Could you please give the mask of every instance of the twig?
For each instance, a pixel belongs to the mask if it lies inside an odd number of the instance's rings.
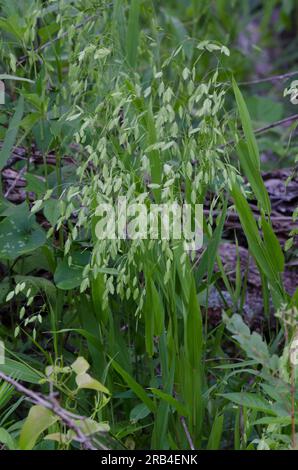
[[[16,187],[17,183],[21,178],[25,172],[26,171],[26,167],[23,167],[18,174],[11,185],[6,192],[4,196],[6,198],[8,197],[12,190]]]
[[[9,376],[0,371],[0,379],[4,380],[15,388],[19,392],[27,397],[31,402],[35,404],[40,405],[50,410],[60,418],[67,426],[70,429],[76,434],[76,440],[81,443],[84,448],[90,450],[97,450],[93,445],[89,437],[85,435],[77,424],[75,423],[74,419],[78,420],[87,419],[81,416],[70,413],[66,410],[61,407],[60,406],[54,396],[44,396],[33,391],[28,389],[15,380]],[[104,449],[107,450],[105,446]]]
[[[287,78],[289,78],[293,76],[298,75],[298,71],[294,71],[283,74],[275,75],[259,79],[252,80],[250,81],[241,82],[238,84],[243,85],[251,85],[268,82],[283,80]]]
[[[255,134],[259,134],[271,129],[280,125],[286,124],[296,120],[298,120],[298,114],[295,114],[281,120],[280,120],[268,125],[255,130],[254,132]]]
[[[268,125],[257,129],[252,132],[257,135],[263,133],[269,130],[279,126],[285,124],[298,120],[298,114],[295,114],[281,120],[277,121],[274,122]],[[227,146],[235,144],[235,140],[230,140],[225,144],[219,147],[220,148],[224,148]]]
[[[196,450],[191,436],[189,431],[184,417],[182,415],[180,418],[181,423],[183,428],[188,442],[191,450]]]

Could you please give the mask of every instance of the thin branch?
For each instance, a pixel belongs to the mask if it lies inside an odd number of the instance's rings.
[[[24,386],[9,376],[0,371],[0,379],[5,381],[11,385],[20,393],[25,396],[34,404],[40,405],[52,411],[56,415],[64,422],[66,426],[74,432],[76,436],[76,440],[81,443],[84,448],[90,450],[98,450],[93,445],[89,437],[85,435],[77,424],[74,420],[83,420],[87,418],[70,413],[61,407],[57,401],[54,395],[50,396],[44,396],[24,387]],[[104,449],[108,450],[105,446]]]
[[[298,114],[296,114],[275,122],[264,127],[259,128],[254,131],[255,134],[259,134],[267,131],[275,127],[277,127],[284,124],[287,124],[296,120],[298,120]]]
[[[281,125],[290,123],[296,120],[298,121],[298,114],[295,114],[281,120],[277,121],[274,122],[266,126],[259,128],[258,128],[253,131],[255,135],[257,135],[265,132]],[[224,148],[230,145],[232,145],[236,143],[234,139],[229,141],[225,144],[220,146],[219,148]],[[244,136],[242,133],[242,137]]]
[[[16,177],[13,181],[13,182],[6,192],[4,196],[6,198],[8,198],[9,195],[13,190],[16,186],[19,180],[21,180],[21,179],[24,174],[26,170],[26,167],[23,167],[20,171]]]
[[[294,71],[283,74],[275,75],[259,79],[252,80],[250,81],[240,82],[239,85],[252,85],[262,83],[277,81],[281,81],[285,79],[289,78],[293,76],[298,75],[298,71]]]
[[[181,423],[183,428],[188,442],[191,450],[196,450],[191,436],[187,426],[185,418],[182,415],[180,418]]]

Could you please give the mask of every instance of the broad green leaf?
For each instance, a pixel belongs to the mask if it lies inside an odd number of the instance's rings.
[[[0,443],[4,445],[8,450],[17,450],[17,445],[14,439],[4,427],[0,428]]]
[[[58,416],[54,415],[50,410],[40,405],[32,406],[21,430],[19,441],[19,446],[21,450],[29,450],[33,449],[37,440],[41,434],[58,420]]]
[[[86,372],[90,367],[89,363],[82,357],[78,357],[72,364],[71,367],[77,375],[78,374],[82,374]]]
[[[98,381],[90,376],[89,374],[85,373],[81,373],[76,376],[76,382],[78,386],[79,389],[89,389],[93,390],[109,395],[110,393],[108,389],[102,384]]]
[[[35,175],[28,173],[26,173],[26,180],[27,184],[26,187],[27,191],[32,192],[33,192],[39,197],[45,194],[46,190],[46,183]]]
[[[234,339],[239,343],[241,347],[245,352],[248,358],[251,358],[259,364],[261,364],[266,367],[270,367],[270,356],[268,346],[266,343],[258,333],[254,332],[251,333],[249,327],[245,323],[243,319],[239,314],[235,314],[231,317],[228,317],[225,313],[223,316],[223,320],[227,327],[230,333],[232,333]],[[251,364],[247,361],[241,363],[241,367],[246,367],[244,366]],[[236,367],[233,363],[233,368]],[[225,366],[226,368],[229,366]]]
[[[82,280],[82,276],[83,270],[85,266],[88,262],[90,256],[88,252],[83,253],[79,253],[75,252],[77,253],[72,254],[72,263],[70,266],[68,263],[68,258],[64,256],[64,259],[58,263],[56,270],[54,274],[54,279],[56,286],[60,289],[65,290],[69,290],[77,287],[81,285]]]
[[[137,422],[145,418],[149,415],[151,411],[150,410],[145,404],[142,403],[137,405],[131,410],[130,415],[130,421],[133,422]]]
[[[44,245],[46,241],[46,236],[43,230],[34,224],[30,228],[26,229],[19,227],[17,223],[12,219],[7,218],[2,222],[0,224],[0,256],[5,259],[13,260],[20,256],[31,252]]]
[[[14,206],[6,210],[3,215],[8,215],[0,224],[0,256],[6,259],[14,260],[19,256],[31,252],[44,245],[46,241],[46,235],[43,229],[36,223],[34,215],[29,212],[27,205],[24,203],[17,206]]]
[[[34,384],[38,384],[43,377],[44,376],[29,366],[15,360],[6,357],[5,364],[0,364],[0,370],[4,373],[14,378],[15,379]]]
[[[105,433],[109,432],[110,428],[110,427],[107,423],[103,423],[103,422],[99,423],[96,421],[90,418],[86,418],[84,419],[75,421],[76,425],[80,428],[83,433],[88,436],[97,433]],[[73,434],[73,438],[75,439],[76,435],[74,435],[73,431],[69,430],[69,434]]]
[[[83,433],[87,436],[98,433],[105,433],[109,432],[110,428],[107,423],[99,423],[89,418],[79,420],[75,420],[75,424],[80,428]],[[52,433],[45,436],[44,439],[51,440],[61,443],[65,443],[66,444],[72,441],[77,439],[77,434],[72,430],[68,430],[67,434],[58,433]]]
[[[53,22],[48,24],[38,29],[38,35],[41,39],[43,43],[49,40],[55,33],[59,31],[59,25],[55,22]]]
[[[30,113],[25,116],[22,120],[20,124],[20,128],[21,126],[23,130],[24,128],[25,133],[28,134],[40,118],[40,113],[36,112],[34,113]]]
[[[258,419],[251,424],[256,425],[274,425],[274,424],[282,426],[290,426],[292,422],[292,420],[291,416],[283,416],[275,417],[269,416],[271,417],[265,417]]]
[[[235,392],[233,393],[229,393],[221,394],[223,397],[241,406],[247,407],[247,408],[267,413],[271,415],[275,415],[274,411],[271,404],[261,395],[256,393],[243,392],[239,393]]]
[[[45,216],[53,227],[55,226],[62,212],[64,204],[62,200],[50,199],[49,199],[44,202],[43,206],[44,214]]]

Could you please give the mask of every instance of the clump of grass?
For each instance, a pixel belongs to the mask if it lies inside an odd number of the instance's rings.
[[[222,1],[214,2],[217,16],[213,19],[199,2],[190,2],[185,12],[178,1],[174,9],[151,1],[111,2],[95,2],[54,2],[46,6],[37,0],[32,0],[25,18],[13,0],[14,15],[4,5],[0,26],[4,36],[1,65],[9,75],[6,130],[0,156],[0,168],[7,166],[14,147],[24,145],[26,160],[20,159],[19,168],[26,176],[26,196],[19,206],[1,199],[0,248],[4,271],[0,294],[4,312],[8,314],[0,331],[5,341],[7,360],[0,368],[5,375],[28,384],[37,384],[48,401],[53,391],[59,392],[60,414],[72,412],[89,420],[72,424],[56,416],[47,401],[26,409],[22,396],[14,401],[10,388],[3,381],[0,385],[0,439],[7,448],[76,449],[82,432],[88,445],[96,448],[207,449],[296,448],[295,422],[296,418],[295,369],[289,361],[289,349],[296,332],[296,318],[288,329],[289,311],[297,313],[297,293],[290,299],[281,280],[285,262],[283,250],[272,227],[270,200],[262,178],[258,144],[246,102],[231,72],[237,70],[239,57],[218,26],[218,19],[231,31],[231,42],[237,35],[238,10],[226,13]],[[101,216],[97,208],[103,203],[114,205],[123,195],[132,204],[199,203],[205,206],[202,253],[188,253],[180,240],[115,239],[99,241],[95,230]],[[270,344],[246,325],[242,318],[244,289],[238,260],[235,287],[224,269],[219,254],[227,216],[232,210],[238,215],[246,243],[261,275],[265,309],[272,303],[279,319]],[[220,323],[213,328],[208,321],[209,296],[214,288],[221,292],[223,284],[231,295],[233,305],[222,309]],[[215,34],[211,41],[203,25],[201,40],[193,15],[201,16]],[[249,205],[253,197],[261,214],[257,221]],[[27,420],[20,426],[20,415]]]

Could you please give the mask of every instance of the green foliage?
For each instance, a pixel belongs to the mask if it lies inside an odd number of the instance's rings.
[[[207,2],[192,0],[168,2],[145,0],[67,2],[26,1],[26,9],[13,0],[1,3],[0,28],[1,32],[0,77],[5,83],[5,103],[0,122],[0,169],[8,169],[12,161],[21,178],[21,204],[7,202],[16,187],[3,188],[0,207],[1,314],[0,337],[6,344],[6,359],[0,370],[41,394],[58,393],[61,406],[84,419],[75,422],[97,448],[188,449],[192,444],[199,449],[294,448],[293,420],[296,416],[297,393],[293,389],[293,369],[289,361],[290,348],[297,332],[297,293],[290,298],[282,279],[286,263],[294,251],[295,232],[283,248],[273,228],[270,199],[262,176],[262,150],[274,149],[282,166],[294,164],[294,129],[279,127],[261,140],[255,128],[287,115],[288,108],[275,89],[258,97],[254,88],[238,86],[260,62],[260,51],[273,41],[271,22],[277,2]],[[125,195],[129,204],[204,204],[203,249],[189,252],[181,239],[98,239],[101,203],[115,205]],[[0,382],[0,441],[7,449],[74,449],[80,446],[75,434],[52,410],[38,404],[31,406],[8,385]],[[276,314],[274,328],[268,314],[264,322],[267,339],[246,326],[244,303],[247,281],[241,277],[238,238],[248,247],[250,256],[254,259],[262,279],[265,313],[272,304]],[[237,229],[235,280],[225,269],[220,257],[221,244],[229,235],[226,228],[231,215],[240,219],[241,229]],[[259,18],[261,26],[260,46],[245,52],[242,35]],[[290,35],[295,2],[282,2],[277,28]],[[224,300],[216,327],[209,318],[214,290]],[[298,58],[294,42],[279,60],[277,72]]]
[[[293,384],[297,374],[297,369],[289,359],[289,344],[285,345],[284,349],[279,355],[272,353],[264,340],[255,332],[251,333],[248,327],[244,323],[240,316],[235,314],[232,318],[224,317],[227,327],[245,354],[247,358],[252,359],[259,368],[246,372],[254,378],[253,391],[230,392],[222,395],[227,399],[247,411],[247,419],[252,427],[261,425],[262,431],[258,438],[254,440],[258,445],[258,449],[289,449],[293,440],[291,425],[297,418],[294,406],[294,417],[292,413],[293,405],[297,399]],[[297,310],[290,313],[296,315],[292,322],[295,331],[297,327]],[[278,314],[282,318],[289,313],[281,310]],[[237,368],[237,374],[241,373],[241,369],[235,364]],[[291,368],[294,375],[292,377]]]
[[[17,106],[13,117],[10,122],[3,144],[0,154],[0,169],[2,169],[6,163],[10,155],[12,148],[15,143],[20,123],[21,122],[24,110],[24,101],[23,97],[21,97]]]
[[[41,433],[47,429],[57,421],[58,417],[49,410],[39,405],[36,405],[31,408],[24,424],[21,431],[19,442],[19,446],[21,450],[31,450],[34,446],[37,440]]]

